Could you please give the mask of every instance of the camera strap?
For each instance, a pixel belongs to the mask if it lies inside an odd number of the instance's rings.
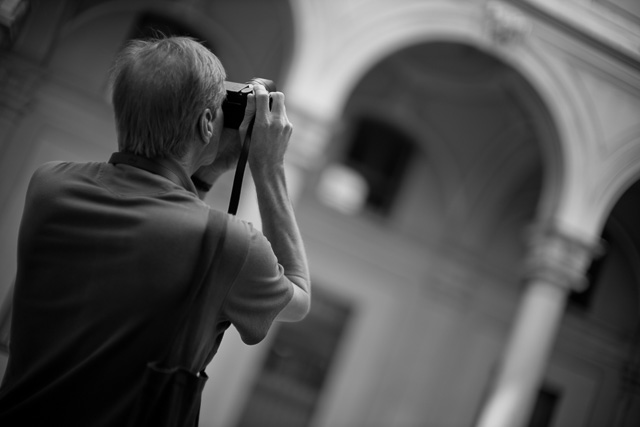
[[[244,173],[248,159],[249,150],[251,142],[251,137],[254,121],[251,121],[248,128],[241,150],[235,172],[228,213],[234,215],[237,213],[244,174]]]

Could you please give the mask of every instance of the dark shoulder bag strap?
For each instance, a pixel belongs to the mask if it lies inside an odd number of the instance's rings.
[[[207,224],[200,254],[200,258],[191,282],[191,289],[182,310],[181,319],[176,330],[170,347],[161,362],[165,366],[180,366],[188,369],[194,359],[200,359],[194,353],[193,344],[193,336],[202,334],[201,323],[206,321],[202,316],[203,297],[207,300],[208,310],[217,314],[222,303],[221,298],[213,298],[205,296],[215,290],[217,294],[226,295],[226,289],[221,289],[228,285],[223,280],[219,280],[213,287],[210,283],[211,275],[220,270],[220,264],[227,235],[228,221],[225,214],[209,209]],[[220,221],[224,221],[220,233],[215,232],[220,228],[215,225]],[[216,287],[220,289],[210,289]]]
[[[220,217],[214,211],[209,210],[206,227],[201,246],[199,261],[192,277],[188,294],[166,352],[147,364],[136,401],[128,418],[127,427],[174,427],[197,426],[199,417],[200,405],[202,393],[207,377],[189,368],[195,358],[193,346],[185,336],[191,324],[192,308],[196,306],[202,289],[206,289],[207,278],[212,270],[215,269],[226,239],[227,218],[223,217],[224,224],[219,225]],[[217,306],[211,309],[218,310]]]
[[[246,258],[249,247],[249,241],[238,226],[231,223],[232,219],[225,213],[211,210],[209,216],[209,224],[219,223],[224,220],[223,234],[217,241],[217,245],[214,252],[211,243],[205,243],[202,254],[211,258],[202,260],[201,264],[207,267],[204,271],[198,272],[197,281],[198,286],[194,286],[194,293],[190,297],[191,301],[181,327],[175,338],[167,361],[174,365],[179,363],[184,367],[192,371],[202,370],[209,361],[221,338],[214,335],[217,323],[221,321],[221,313],[223,304],[239,273]]]
[[[227,246],[229,240],[228,231],[237,227],[229,227],[229,216],[221,212],[210,210],[208,214],[207,226],[201,249],[200,259],[192,280],[187,300],[183,306],[180,320],[176,325],[175,331],[166,354],[154,361],[148,363],[136,404],[129,419],[128,425],[132,427],[174,427],[197,426],[203,388],[207,380],[204,368],[220,342],[221,334],[215,337],[216,324],[220,318],[222,304],[244,262],[249,244],[237,231],[232,231],[231,240],[239,240]]]

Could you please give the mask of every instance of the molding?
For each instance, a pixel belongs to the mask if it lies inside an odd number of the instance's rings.
[[[635,14],[628,10],[616,4],[610,0],[594,0],[596,4],[598,4],[611,10],[615,13],[630,21],[640,24],[640,16]]]
[[[511,0],[510,4],[518,8],[529,15],[546,23],[558,29],[564,33],[590,46],[603,54],[636,70],[640,71],[640,56],[634,56],[619,49],[613,44],[584,31],[579,27],[556,15],[538,6],[534,5],[531,1],[523,0]]]
[[[499,45],[508,45],[516,43],[520,43],[532,32],[533,26],[529,19],[518,10],[513,7],[495,0],[490,0],[486,5],[484,22],[489,38],[495,43]]]

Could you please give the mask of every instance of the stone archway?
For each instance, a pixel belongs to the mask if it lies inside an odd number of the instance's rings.
[[[474,251],[479,249],[486,255],[495,251],[494,261],[486,261],[504,271],[511,266],[516,267],[524,251],[523,230],[535,220],[546,171],[545,157],[542,153],[544,145],[558,144],[558,137],[548,110],[533,88],[513,67],[476,46],[457,42],[431,41],[406,47],[386,57],[372,67],[355,86],[341,115],[343,130],[335,139],[329,152],[348,150],[349,138],[358,129],[352,129],[362,119],[389,124],[411,139],[419,150],[412,169],[420,170],[422,190],[412,190],[411,201],[397,207],[398,211],[418,210],[405,218],[407,231],[426,228],[425,241],[442,239]],[[434,198],[420,203],[415,201],[424,199],[420,192],[432,194]],[[516,282],[521,271],[510,271]],[[493,250],[485,250],[490,241]],[[506,249],[497,251],[502,243]]]
[[[576,84],[570,70],[539,46],[526,40],[535,37],[528,32],[527,17],[505,5],[507,19],[502,10],[495,11],[495,2],[470,5],[440,1],[415,3],[403,8],[401,4],[380,4],[355,18],[349,14],[358,12],[345,6],[329,5],[323,8],[306,3],[296,4],[293,8],[298,31],[296,37],[298,41],[286,89],[291,115],[299,125],[302,142],[293,148],[298,158],[315,158],[323,152],[330,135],[329,129],[339,123],[344,106],[354,87],[374,65],[393,53],[417,44],[435,42],[463,43],[474,47],[501,60],[519,73],[529,84],[543,108],[547,111],[548,128],[556,131],[541,138],[545,170],[545,178],[538,217],[540,222],[553,222],[569,228],[570,232],[590,236],[597,235],[596,220],[581,214],[588,204],[589,188],[585,187],[583,177],[590,174],[589,165],[585,159],[597,151],[596,134],[580,88]],[[322,26],[322,20],[332,16],[336,21],[330,33]],[[514,30],[510,25],[510,14],[525,23]],[[352,17],[358,26],[346,25]]]
[[[411,45],[387,56],[368,71],[350,94],[342,118],[346,122],[362,116],[393,125],[411,138],[419,151],[409,169],[395,214],[377,227],[386,227],[419,242],[423,251],[415,255],[432,268],[421,279],[426,289],[434,282],[469,294],[470,300],[500,298],[505,301],[502,310],[508,311],[516,304],[521,262],[526,250],[523,244],[524,230],[535,218],[542,188],[544,172],[542,146],[557,141],[556,131],[543,102],[517,70],[476,45],[458,42],[438,40]],[[434,423],[470,426],[484,383],[476,376],[475,381],[450,381],[452,364],[463,370],[486,372],[485,353],[476,361],[467,360],[466,355],[474,352],[470,343],[478,325],[459,326],[466,331],[454,339],[434,338],[425,332],[420,343],[395,343],[407,353],[406,360],[429,359],[430,350],[424,347],[438,348],[442,361],[421,368],[424,373],[412,372],[412,385],[407,387],[395,379],[406,375],[405,367],[389,362],[394,373],[386,375],[373,410],[364,423],[368,425],[417,424],[426,419]],[[458,312],[458,317],[450,320],[451,324],[465,324],[464,315]],[[402,396],[402,404],[389,404],[400,398],[387,391],[394,389]],[[446,404],[450,400],[456,400],[459,409],[455,412]],[[480,303],[473,308],[479,312],[492,310]],[[348,138],[337,138],[336,145],[349,145]],[[550,135],[556,139],[542,143],[539,139]],[[419,324],[420,315],[413,313],[414,321]],[[437,392],[432,389],[434,384],[440,384]],[[408,268],[402,274],[411,275]]]
[[[365,74],[384,58],[409,46],[437,42],[466,44],[503,61],[517,72],[527,82],[536,104],[527,106],[533,111],[544,112],[538,119],[543,124],[540,139],[541,156],[544,172],[537,212],[533,222],[538,223],[542,231],[534,238],[530,253],[530,267],[536,272],[535,290],[524,298],[524,316],[519,322],[525,327],[514,330],[514,336],[526,337],[532,331],[539,347],[526,362],[536,362],[527,378],[512,377],[508,373],[501,385],[508,388],[512,383],[527,384],[524,394],[513,400],[499,402],[498,412],[507,407],[526,410],[543,372],[550,346],[564,308],[564,297],[590,260],[592,245],[598,234],[598,219],[602,214],[602,206],[593,206],[589,198],[593,191],[593,182],[585,178],[591,175],[592,160],[597,157],[597,141],[584,95],[573,79],[571,68],[536,43],[535,36],[527,31],[526,18],[516,12],[514,16],[526,24],[511,33],[510,20],[502,20],[502,15],[484,4],[475,5],[435,1],[411,5],[404,9],[394,3],[393,8],[379,5],[358,18],[356,26],[336,25],[331,33],[317,28],[326,16],[338,17],[340,22],[348,23],[352,10],[334,5],[323,8],[299,5],[296,10],[301,29],[299,50],[295,56],[287,93],[292,105],[291,111],[310,132],[304,133],[297,155],[302,158],[325,152],[329,134],[318,130],[338,124],[349,96]],[[517,348],[520,356],[529,349],[516,340],[512,347]],[[520,372],[526,367],[518,363],[513,366],[513,372]],[[543,257],[550,253],[559,256],[550,260]],[[503,357],[507,360],[515,356],[507,352]]]
[[[593,263],[589,272],[590,286],[575,304],[571,299],[564,327],[561,331],[556,350],[560,357],[570,354],[569,340],[581,344],[581,375],[590,379],[599,397],[591,403],[590,424],[595,425],[612,425],[624,427],[637,425],[640,420],[640,390],[638,386],[640,378],[640,272],[640,224],[638,220],[640,213],[640,181],[636,181],[625,189],[609,212],[603,227],[603,251],[600,258]],[[580,334],[576,325],[577,321],[589,332]]]

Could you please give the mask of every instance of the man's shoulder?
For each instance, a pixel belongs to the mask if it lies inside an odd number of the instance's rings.
[[[51,161],[43,164],[36,168],[31,177],[30,182],[30,188],[33,190],[40,188],[51,190],[58,187],[63,183],[71,183],[84,177],[89,177],[98,173],[100,163],[94,162],[78,163],[80,162],[55,161]]]
[[[49,161],[39,166],[35,171],[33,175],[34,178],[49,178],[53,176],[60,175],[78,173],[86,173],[92,171],[97,170],[102,163],[100,162],[81,162],[59,161]]]
[[[242,219],[230,214],[223,214],[226,216],[227,226],[227,233],[233,237],[246,239],[250,241],[254,239],[258,236],[263,236],[260,230],[254,227],[252,223]]]
[[[228,218],[227,235],[227,240],[231,240],[231,245],[242,247],[248,257],[255,259],[275,259],[272,246],[270,242],[258,227],[252,223],[238,218],[230,214]]]

